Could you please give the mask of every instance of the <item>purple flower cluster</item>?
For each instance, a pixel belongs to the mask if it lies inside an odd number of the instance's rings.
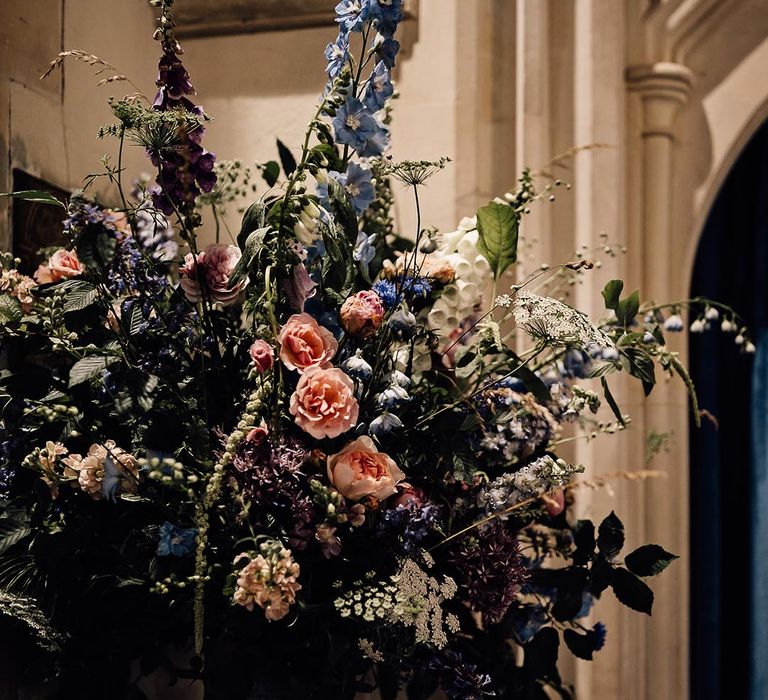
[[[524,558],[520,552],[518,540],[507,528],[503,522],[496,520],[479,530],[477,537],[465,537],[451,554],[451,561],[457,573],[456,579],[463,597],[474,611],[481,613],[484,625],[497,624],[505,615],[515,600],[517,593],[528,578],[528,572]]]
[[[391,538],[404,553],[413,555],[423,548],[422,542],[440,527],[441,513],[440,507],[433,504],[419,505],[412,502],[386,511],[382,520],[379,524],[379,531],[382,536]]]
[[[258,443],[246,439],[239,448],[233,462],[236,474],[244,495],[251,504],[249,515],[252,525],[257,532],[261,529],[266,530],[276,522],[288,524],[286,533],[290,547],[299,550],[304,549],[314,535],[313,519],[314,509],[311,495],[306,490],[307,475],[302,471],[309,455],[305,448],[292,438],[282,437],[274,443],[268,439]]]
[[[492,688],[492,681],[490,676],[479,671],[476,665],[466,661],[459,651],[449,650],[440,656],[436,656],[430,660],[429,667],[440,675],[440,686],[450,700],[479,700],[498,696]]]
[[[202,125],[188,131],[184,131],[178,135],[181,142],[177,148],[161,153],[150,153],[152,163],[160,169],[153,194],[154,205],[166,215],[171,215],[175,209],[184,210],[193,207],[196,197],[202,192],[211,192],[217,181],[214,171],[215,155],[205,150],[200,143],[205,130]],[[187,97],[196,93],[189,79],[189,75],[178,56],[169,46],[165,46],[164,53],[159,63],[159,72],[156,82],[158,89],[153,105],[154,109],[161,111],[183,110],[197,116],[205,116],[202,109]]]

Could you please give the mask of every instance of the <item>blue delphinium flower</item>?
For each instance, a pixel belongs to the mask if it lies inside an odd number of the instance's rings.
[[[353,253],[353,258],[367,269],[370,264],[375,257],[376,253],[375,243],[376,237],[376,233],[369,235],[361,230],[358,235]]]
[[[353,162],[348,165],[347,171],[340,181],[344,187],[350,199],[352,205],[358,215],[363,213],[375,198],[375,193],[372,181],[372,174],[371,169],[367,166],[363,166]]]
[[[419,505],[412,503],[404,505],[400,505],[385,512],[383,519],[379,525],[379,530],[382,534],[392,536],[405,553],[416,553],[420,548],[420,544],[432,533],[439,529],[441,513],[440,507],[433,504]]]
[[[388,128],[377,119],[374,118],[375,126],[374,130],[368,138],[362,150],[358,150],[358,154],[362,157],[366,158],[382,156],[389,146],[390,132]]]
[[[381,155],[384,149],[381,145],[381,130],[385,131],[384,148],[386,144],[386,128],[380,124],[362,102],[350,94],[338,110],[333,120],[333,125],[337,142],[351,147],[361,155]],[[373,141],[373,145],[368,144]]]
[[[378,35],[374,44],[374,50],[381,61],[390,69],[394,68],[396,61],[396,57],[400,48],[400,44],[397,40]]]
[[[197,528],[181,528],[167,521],[161,526],[159,540],[156,552],[158,556],[165,556],[172,555],[178,557],[189,555],[193,550],[197,534]]]
[[[379,8],[377,0],[343,0],[336,5],[335,10],[337,16],[336,21],[340,26],[341,30],[347,32],[360,32],[366,22],[373,19],[377,16]]]
[[[391,81],[390,71],[384,61],[379,61],[374,69],[368,81],[363,100],[365,105],[372,112],[376,112],[380,110],[385,106],[386,102],[392,95],[394,91],[394,87]]]
[[[377,6],[377,29],[383,36],[391,38],[394,34],[398,25],[403,20],[403,12],[402,10],[403,0],[373,0]]]
[[[341,32],[338,36],[335,42],[330,42],[326,47],[325,52],[325,56],[328,62],[326,72],[332,81],[341,71],[349,55],[349,39],[348,34]]]

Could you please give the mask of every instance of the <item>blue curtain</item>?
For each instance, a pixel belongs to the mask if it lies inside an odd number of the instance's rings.
[[[691,369],[703,406],[716,418],[717,424],[706,420],[701,430],[691,427],[690,499],[691,506],[691,699],[712,700],[727,697],[761,700],[768,699],[768,123],[752,137],[729,174],[711,210],[700,242],[692,282],[691,296],[704,295],[731,305],[746,319],[759,349],[754,360],[739,353],[732,336],[713,331],[691,335]]]

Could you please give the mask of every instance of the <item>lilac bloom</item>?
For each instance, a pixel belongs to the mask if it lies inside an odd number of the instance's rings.
[[[366,107],[372,112],[376,112],[382,109],[385,105],[387,100],[392,96],[394,89],[391,79],[390,72],[383,60],[379,61],[376,66],[367,84],[365,94],[363,100]]]
[[[348,145],[359,152],[365,149],[370,138],[374,137],[380,125],[359,99],[349,95],[344,104],[339,108],[333,121],[333,126],[338,143]]]

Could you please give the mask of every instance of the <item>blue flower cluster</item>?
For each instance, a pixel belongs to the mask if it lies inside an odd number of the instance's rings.
[[[371,169],[367,166],[362,166],[354,162],[349,164],[346,172],[329,171],[328,176],[340,184],[345,190],[349,198],[350,203],[358,216],[364,212],[375,198]],[[328,188],[328,182],[318,183],[317,192],[321,205],[327,208],[330,204]]]
[[[417,299],[427,299],[432,291],[432,285],[428,278],[424,277],[415,277],[409,276],[404,278],[397,278],[392,280],[386,279],[377,280],[372,287],[373,291],[380,297],[386,309],[392,309],[403,299],[412,302]]]
[[[392,537],[405,554],[416,554],[421,548],[421,543],[440,526],[441,511],[438,505],[430,504],[420,506],[410,503],[386,511],[383,518],[378,527],[382,535]]]
[[[337,142],[349,146],[362,157],[381,156],[386,149],[389,139],[389,131],[377,114],[382,109],[394,91],[391,79],[391,73],[400,45],[394,38],[395,31],[403,17],[402,0],[344,0],[336,5],[336,20],[339,25],[339,33],[335,41],[328,44],[325,50],[329,82],[326,92],[350,59],[350,34],[363,32],[367,25],[374,27],[377,32],[372,49],[378,60],[370,76],[364,84],[350,94],[338,110],[333,122]]]
[[[182,557],[191,554],[193,550],[198,530],[195,528],[181,528],[166,520],[160,528],[160,534],[156,552],[158,556],[171,556]]]

